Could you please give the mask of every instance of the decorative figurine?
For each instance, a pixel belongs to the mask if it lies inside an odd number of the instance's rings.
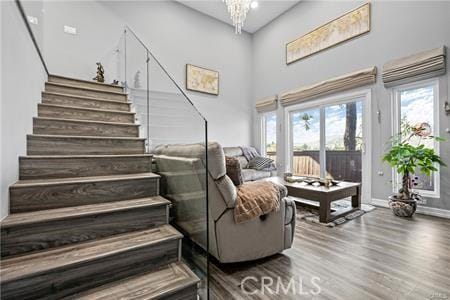
[[[140,72],[139,70],[135,73],[134,80],[134,88],[139,88],[141,87],[140,80]]]
[[[93,80],[97,80],[95,81],[102,83],[105,81],[104,74],[104,69],[101,63],[99,62],[96,63],[97,67],[97,73],[96,77],[93,78]]]

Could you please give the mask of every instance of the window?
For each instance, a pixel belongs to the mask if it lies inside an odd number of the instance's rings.
[[[362,164],[363,130],[362,122],[363,114],[363,99],[354,99],[341,101],[337,100],[340,103],[334,104],[326,103],[316,107],[291,111],[290,115],[292,140],[291,161],[291,170],[293,174],[298,176],[319,177],[331,176],[335,179],[356,182],[362,182]]]
[[[262,155],[266,156],[276,161],[276,146],[277,132],[276,111],[263,114],[262,119],[262,148],[261,146]]]
[[[394,89],[393,93],[394,99],[394,114],[393,118],[394,124],[394,135],[399,134],[406,135],[405,128],[424,123],[428,124],[432,135],[438,136],[438,123],[437,119],[438,97],[438,81],[434,80],[400,86]],[[432,197],[439,197],[439,172],[435,172],[430,177],[417,172],[413,177],[414,190],[418,190],[422,195]],[[435,141],[431,140],[424,140],[419,137],[414,137],[411,141],[414,145],[423,144],[427,147],[432,148],[438,153],[439,149]],[[397,191],[401,182],[399,176],[393,175],[394,191]]]

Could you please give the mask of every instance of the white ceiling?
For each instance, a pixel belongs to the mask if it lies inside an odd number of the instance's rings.
[[[259,6],[255,9],[251,9],[248,14],[244,25],[243,30],[250,33],[254,33],[280,15],[291,7],[298,3],[301,0],[258,0]],[[232,23],[225,4],[222,0],[176,0],[184,5],[231,25]]]

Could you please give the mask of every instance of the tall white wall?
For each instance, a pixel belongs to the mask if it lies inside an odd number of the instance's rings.
[[[232,27],[173,1],[98,1],[62,1],[44,1],[45,14],[43,39],[45,57],[51,73],[90,79],[95,75],[95,61],[101,60],[109,67],[114,59],[114,49],[118,43],[124,24],[129,24],[184,90],[185,74],[185,65],[188,63],[219,71],[220,75],[220,95],[214,96],[186,91],[193,102],[208,121],[209,140],[214,140],[226,145],[245,145],[251,143],[252,120],[251,73],[251,57],[252,43],[251,36],[245,33],[239,36],[235,35]],[[129,39],[128,44],[129,51],[128,56],[139,54],[138,44]],[[64,25],[77,27],[78,35],[70,35],[63,32]],[[107,80],[111,81],[117,72],[110,67],[107,75],[113,73]],[[157,84],[159,78],[151,78],[151,84]],[[160,71],[158,75],[161,82],[162,75]],[[172,85],[171,91],[177,91]]]
[[[285,43],[354,8],[364,2],[346,1],[303,1],[253,35],[253,73],[254,78],[253,91],[255,99],[276,94],[288,90],[375,65],[380,71],[383,65],[387,61],[444,45],[450,48],[450,1],[372,1],[372,24],[370,33],[331,48],[289,65],[285,64]],[[391,192],[391,169],[380,161],[391,131],[391,105],[390,92],[383,85],[379,74],[378,81],[372,88],[372,174],[372,198],[386,199]],[[428,199],[428,206],[450,209],[450,168],[441,168],[441,199]],[[449,75],[440,78],[440,134],[448,139],[450,136],[444,130],[450,126],[449,117],[443,113],[442,106],[448,99]],[[441,144],[441,153],[443,160],[450,164],[449,142]],[[280,157],[284,152],[284,138],[280,133],[278,142]],[[255,138],[254,143],[258,143],[259,124],[254,123]],[[381,124],[376,121],[377,103],[381,111]],[[279,119],[283,118],[283,110],[281,107],[278,112]],[[377,171],[383,171],[385,176],[378,176]],[[280,160],[283,165],[283,160],[281,156]]]
[[[15,3],[11,1],[1,1],[1,46],[2,50],[1,57],[1,118],[0,122],[1,134],[1,215],[1,219],[8,214],[9,197],[8,190],[9,185],[15,182],[18,177],[18,155],[25,155],[26,147],[26,135],[32,133],[32,119],[37,113],[37,104],[40,100],[40,95],[46,79],[46,74]]]

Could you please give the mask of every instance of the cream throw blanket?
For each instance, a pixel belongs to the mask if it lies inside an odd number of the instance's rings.
[[[234,209],[234,214],[235,222],[238,224],[246,222],[258,217],[279,209],[280,205],[279,199],[280,196],[278,187],[270,181],[256,181],[254,182],[247,182],[241,185],[238,189],[236,205]]]

